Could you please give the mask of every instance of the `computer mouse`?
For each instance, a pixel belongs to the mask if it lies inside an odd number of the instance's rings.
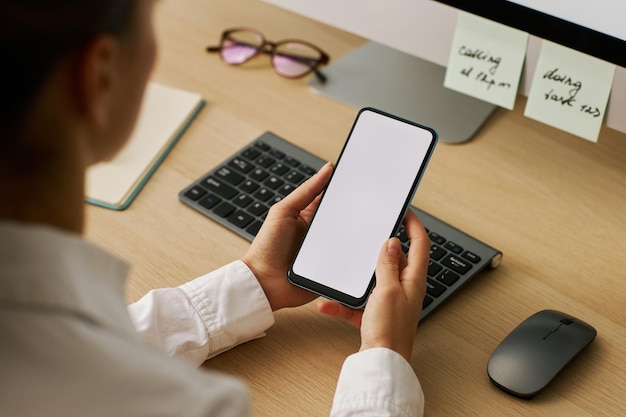
[[[549,384],[563,368],[595,339],[597,332],[592,326],[578,319],[564,313],[553,310],[543,310],[532,315],[516,327],[496,348],[489,359],[487,369],[490,380],[497,386],[507,392],[516,396],[529,399],[533,397]]]

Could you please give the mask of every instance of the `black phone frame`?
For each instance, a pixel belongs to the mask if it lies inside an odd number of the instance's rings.
[[[300,244],[288,271],[288,281],[294,285],[312,292],[323,297],[336,301],[349,307],[357,309],[364,307],[371,292],[375,285],[376,280],[375,271],[362,297],[355,297],[309,279],[297,274],[293,270],[293,266],[302,246],[308,232],[308,228]],[[431,158],[438,140],[438,133],[432,128],[386,112],[372,107],[365,107],[359,110],[337,160],[336,166],[339,166],[342,157],[354,130],[362,113],[366,111],[371,111],[423,129],[431,133],[432,139],[425,157],[422,161],[421,165],[411,187],[411,191],[405,200],[399,216],[395,223],[394,227],[389,236],[391,238],[402,223],[426,168]],[[322,195],[318,205],[318,209],[323,204],[324,195]],[[317,212],[317,209],[308,225],[310,227]],[[335,172],[333,172],[327,184],[331,183]]]

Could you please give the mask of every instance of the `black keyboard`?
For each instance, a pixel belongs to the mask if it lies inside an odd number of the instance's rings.
[[[266,132],[225,161],[202,176],[180,192],[178,197],[181,201],[248,240],[252,241],[258,232],[270,207],[287,195],[324,165],[325,161],[270,132]],[[432,242],[428,270],[428,286],[421,319],[427,316],[467,282],[485,269],[492,269],[498,266],[502,257],[502,253],[471,236],[415,207],[411,206],[424,225]],[[396,232],[405,250],[408,250],[408,240],[402,226]]]

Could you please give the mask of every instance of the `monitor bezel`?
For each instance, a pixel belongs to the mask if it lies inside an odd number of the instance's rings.
[[[626,41],[536,10],[505,0],[483,0],[470,2],[466,0],[434,0],[448,5],[486,18],[529,33],[540,38],[545,39],[613,63],[622,67],[626,67]]]

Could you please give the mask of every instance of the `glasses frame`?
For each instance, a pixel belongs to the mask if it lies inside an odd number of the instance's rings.
[[[225,64],[236,66],[241,65],[262,54],[268,55],[272,58],[276,55],[276,51],[279,46],[288,43],[296,43],[304,45],[316,51],[320,54],[320,58],[316,62],[314,66],[302,74],[295,76],[291,76],[282,74],[276,69],[273,59],[270,59],[275,72],[284,78],[295,79],[301,78],[313,73],[321,83],[326,83],[327,77],[318,69],[322,66],[328,64],[330,58],[328,54],[315,45],[305,41],[297,39],[289,39],[281,40],[276,42],[268,41],[262,33],[255,29],[243,27],[227,29],[223,31],[218,46],[208,46],[206,49],[209,53],[221,52],[224,44],[226,40],[234,40],[228,37],[233,33],[246,31],[257,35],[261,40],[261,45],[248,45],[255,47],[256,52],[247,59],[239,63],[231,63],[224,60],[222,54],[220,53],[220,57]]]

